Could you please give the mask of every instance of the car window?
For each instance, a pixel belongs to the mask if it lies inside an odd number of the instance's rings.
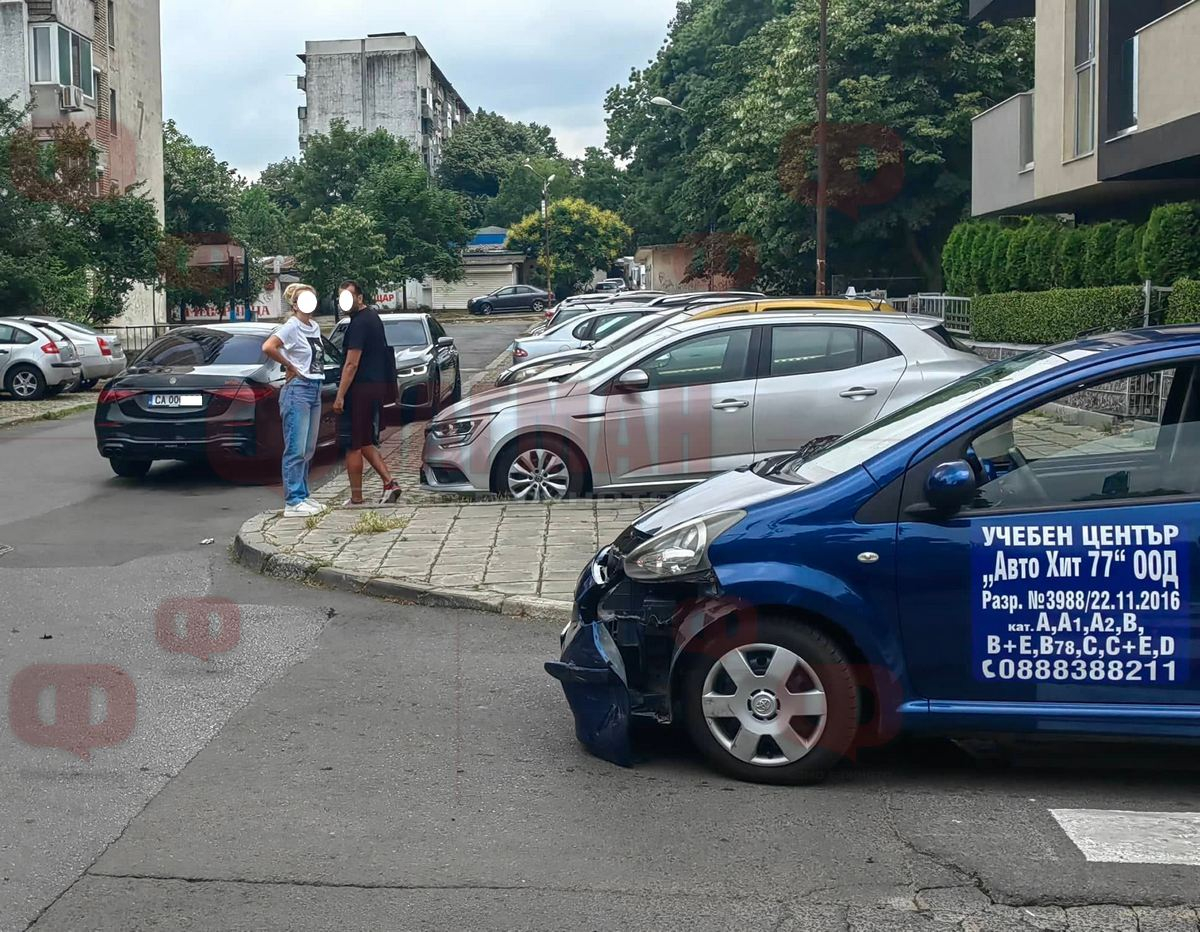
[[[323,349],[323,363],[325,367],[340,366],[344,363],[344,357],[341,348],[333,343],[330,339],[323,339],[322,343]]]
[[[242,366],[263,364],[267,359],[262,351],[264,335],[204,329],[187,329],[175,331],[157,340],[144,350],[135,363],[136,367],[158,367],[223,365]]]
[[[443,326],[434,317],[428,317],[427,319],[429,327],[435,341],[443,337],[448,336]]]
[[[885,338],[873,331],[864,329],[860,330],[861,338],[861,344],[860,365],[866,365],[902,355],[900,351]]]
[[[592,327],[597,322],[594,320],[586,320],[576,325],[571,331],[571,335],[576,339],[581,340],[587,339]]]
[[[746,374],[746,363],[751,331],[749,327],[696,336],[679,342],[644,359],[638,367],[649,375],[649,390],[712,384],[743,379]]]
[[[624,327],[641,315],[633,314],[621,314],[603,318],[598,320],[592,333],[592,339],[598,339],[610,334]]]
[[[328,340],[341,351],[348,325],[338,325],[331,333]]]
[[[518,289],[514,287],[508,287],[500,290],[497,294],[499,296],[508,296],[516,294]]]
[[[925,328],[924,332],[935,339],[938,342],[950,348],[963,352],[974,352],[971,348],[962,343],[958,340],[948,331],[944,325],[937,325],[933,327]]]
[[[767,374],[772,377],[813,374],[850,368],[859,365],[859,330],[855,327],[822,325],[783,325],[771,327],[771,341]]]
[[[1200,472],[1194,465],[1200,455],[1200,400],[1189,390],[1193,367],[1153,369],[1118,381],[1067,391],[971,439],[966,456],[981,478],[976,500],[970,510],[1040,508],[1128,499],[1148,499],[1200,494]]]
[[[597,342],[596,346],[606,348],[624,343],[630,343],[664,323],[664,318],[658,315],[643,315],[640,323],[636,326],[629,329],[619,328],[608,334],[602,339]]]
[[[388,345],[394,348],[399,347],[420,346],[427,345],[429,341],[424,324],[421,320],[392,320],[383,322]]]

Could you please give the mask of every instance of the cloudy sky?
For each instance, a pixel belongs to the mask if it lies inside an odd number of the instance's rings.
[[[187,133],[251,178],[267,164],[297,152],[297,107],[305,101],[295,82],[304,65],[296,58],[306,40],[359,38],[371,33],[403,31],[417,36],[472,109],[494,110],[511,118],[550,124],[564,152],[580,155],[586,146],[604,144],[604,92],[653,57],[664,38],[676,0],[310,0],[163,0],[162,27],[165,113]]]

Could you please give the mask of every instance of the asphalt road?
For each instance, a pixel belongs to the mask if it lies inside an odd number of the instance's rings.
[[[1194,753],[1137,746],[1023,748],[992,761],[943,742],[909,742],[864,756],[820,788],[787,789],[735,784],[711,773],[672,732],[640,735],[641,764],[625,771],[595,760],[578,748],[561,692],[539,666],[556,648],[557,630],[523,620],[404,606],[279,583],[231,566],[225,548],[244,517],[277,504],[277,489],[232,485],[202,470],[159,465],[142,485],[112,478],[93,448],[89,421],[77,419],[0,431],[0,543],[16,548],[0,558],[0,681],[6,686],[8,713],[0,728],[0,929],[40,929],[671,929],[824,930],[1193,929],[1200,900],[1200,850],[1186,836],[1162,864],[1089,862],[1050,810],[1199,812],[1200,799]],[[81,759],[66,749],[28,745],[31,723],[56,719],[98,665],[115,666],[107,710],[125,722],[129,682],[137,689],[130,737]],[[193,635],[191,646],[226,636],[237,618],[236,647],[206,659],[180,652],[183,627],[155,625],[205,599],[226,618]],[[469,363],[479,369],[508,343],[517,324],[503,321],[455,328]],[[21,700],[22,672],[37,664],[68,664],[73,671],[32,710]]]

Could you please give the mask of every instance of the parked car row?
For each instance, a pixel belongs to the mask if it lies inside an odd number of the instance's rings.
[[[554,500],[590,492],[672,491],[762,458],[796,449],[817,438],[848,433],[983,365],[983,360],[949,340],[940,321],[879,310],[879,304],[831,299],[767,299],[708,304],[702,296],[669,316],[663,303],[593,312],[546,331],[538,340],[516,342],[514,361],[553,357],[568,345],[588,355],[519,380],[512,370],[501,376],[502,385],[446,410],[429,425],[421,478],[427,488],[445,492],[510,495],[518,499]]]
[[[66,390],[78,387],[90,388],[97,381],[123,369],[126,360],[120,341],[83,325],[55,318],[10,317],[0,319],[0,384],[10,397],[20,401],[33,401],[55,396]]]

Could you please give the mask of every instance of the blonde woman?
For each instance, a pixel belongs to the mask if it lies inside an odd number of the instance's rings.
[[[292,284],[284,291],[284,298],[294,313],[263,345],[264,354],[282,365],[285,371],[286,383],[280,394],[279,405],[283,429],[284,445],[282,468],[286,517],[308,517],[323,510],[310,496],[308,485],[309,467],[317,446],[321,409],[321,391],[324,378],[324,355],[321,330],[313,318],[319,304],[316,290],[305,284]]]

